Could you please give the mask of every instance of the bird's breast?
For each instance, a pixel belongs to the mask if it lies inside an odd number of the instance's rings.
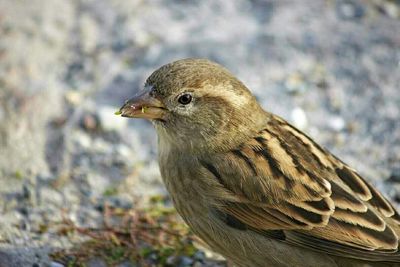
[[[207,202],[204,196],[205,186],[204,178],[198,175],[197,171],[200,167],[195,157],[186,154],[181,151],[165,146],[159,147],[159,162],[161,175],[165,185],[174,203],[176,208],[182,217],[184,217],[190,214],[190,216],[197,215],[199,216],[207,211]]]

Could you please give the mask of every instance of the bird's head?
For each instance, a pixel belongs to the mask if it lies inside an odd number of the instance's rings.
[[[153,121],[158,133],[161,142],[166,142],[177,147],[186,148],[195,151],[216,151],[227,150],[244,141],[246,137],[252,134],[264,125],[266,116],[254,97],[246,87],[227,70],[221,66],[208,60],[202,59],[184,59],[164,65],[151,74],[145,83],[144,90],[126,102],[120,110],[121,116],[133,118],[145,118]]]

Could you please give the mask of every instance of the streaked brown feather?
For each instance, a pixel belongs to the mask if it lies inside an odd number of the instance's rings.
[[[259,134],[229,154],[212,163],[210,170],[222,184],[237,192],[241,192],[244,199],[236,203],[220,199],[224,203],[220,208],[226,213],[236,218],[256,231],[271,230],[302,231],[302,238],[285,238],[284,242],[310,247],[309,240],[320,241],[325,244],[329,244],[324,251],[336,255],[365,259],[381,260],[398,248],[399,227],[392,228],[397,224],[400,217],[387,200],[358,174],[335,157],[320,147],[310,138],[280,118],[272,116],[270,121]],[[391,257],[392,261],[400,260],[399,255]],[[223,171],[216,173],[213,169]]]
[[[340,181],[331,181],[332,194],[331,197],[334,202],[336,207],[343,209],[347,209],[352,211],[355,212],[366,212],[368,208],[365,203],[355,196],[352,195],[351,191],[343,187],[338,185]]]
[[[348,223],[355,225],[358,225],[363,227],[372,229],[378,231],[382,231],[386,228],[386,224],[383,219],[370,209],[369,209],[365,212],[354,212],[349,210],[345,210],[338,208],[337,208],[333,214],[332,217],[340,221]]]
[[[348,186],[349,186],[353,193],[358,196],[361,200],[366,201],[370,200],[372,197],[371,191],[369,189],[367,185],[358,174],[357,174],[352,170],[350,170],[347,166],[343,166],[340,168],[336,168],[335,171],[338,177]]]

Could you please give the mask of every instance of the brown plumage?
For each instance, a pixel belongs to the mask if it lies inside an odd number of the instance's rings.
[[[151,119],[154,123],[159,139],[159,160],[162,177],[178,211],[194,232],[212,248],[239,266],[362,266],[367,263],[374,266],[400,266],[399,240],[400,228],[400,217],[389,201],[354,170],[317,144],[309,137],[279,117],[263,110],[248,89],[223,67],[204,59],[184,59],[166,65],[155,71],[147,80],[144,92],[127,102],[121,109],[122,116]]]

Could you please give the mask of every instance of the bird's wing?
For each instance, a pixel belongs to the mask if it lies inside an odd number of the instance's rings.
[[[212,161],[201,160],[204,170],[214,177],[216,191],[213,197],[218,210],[254,231],[277,234],[277,230],[283,231],[286,242],[332,254],[357,258],[381,260],[381,255],[385,260],[386,255],[397,251],[400,220],[400,216],[389,202],[373,187],[352,169],[318,145],[310,138],[280,118],[274,116],[262,131],[251,140],[223,156]],[[396,254],[395,261],[399,260],[400,256]]]

